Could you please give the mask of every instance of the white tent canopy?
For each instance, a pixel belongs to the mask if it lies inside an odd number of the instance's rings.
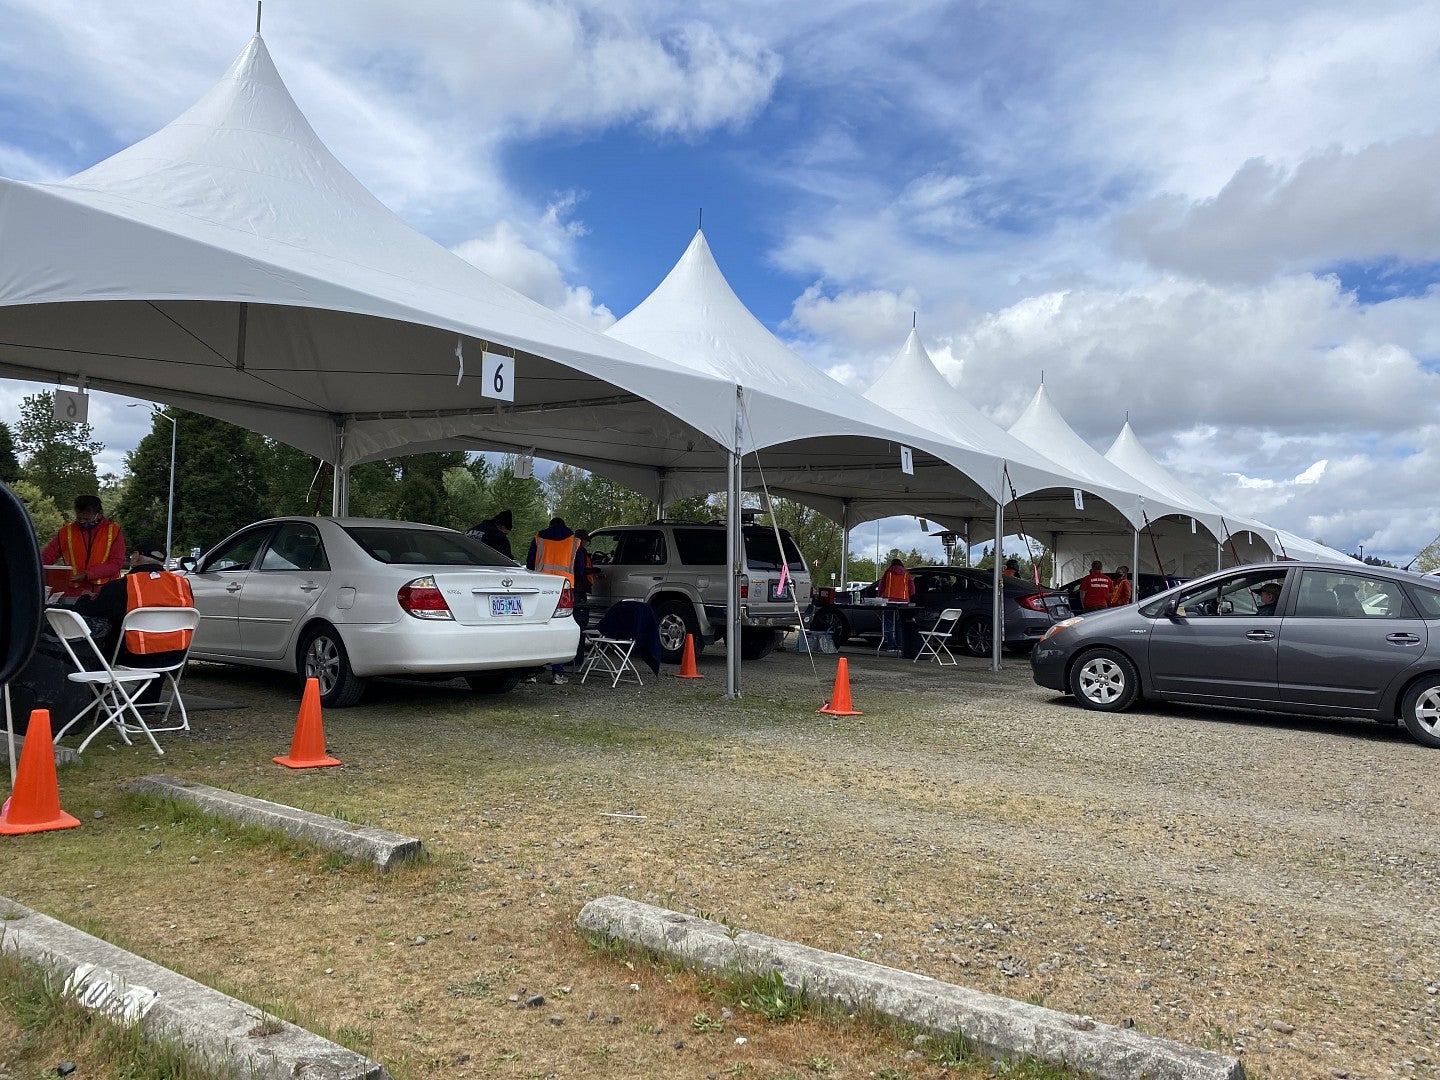
[[[714,402],[733,396],[733,385],[702,372],[687,371],[576,324],[516,293],[413,229],[378,202],[325,148],[295,105],[257,34],[211,93],[159,132],[70,179],[50,185],[0,179],[0,372],[12,377],[98,388],[169,403],[264,432],[338,465],[480,440],[488,447],[527,450],[609,472],[642,492],[653,489],[658,470],[698,454],[723,464],[733,440],[733,419]],[[506,358],[514,401],[484,395],[482,355]]]
[[[745,391],[744,450],[756,453],[768,490],[812,505],[847,525],[896,514],[916,515],[947,523],[978,518],[984,529],[997,502],[1006,502],[1005,454],[984,444],[893,414],[835,381],[791,351],[751,314],[726,281],[702,232],[698,232],[673,269],[646,299],[606,333],[690,369],[737,382]],[[1020,455],[1010,469],[1010,479],[1027,491],[1062,483],[1035,455]],[[900,471],[900,446],[916,450],[914,475]],[[758,484],[755,461],[746,458],[746,487]]]

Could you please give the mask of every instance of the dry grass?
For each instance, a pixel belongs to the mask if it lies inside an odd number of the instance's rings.
[[[784,653],[747,667],[744,698],[723,700],[723,654],[702,656],[703,682],[649,681],[643,688],[529,685],[502,699],[482,699],[454,685],[378,684],[360,708],[326,713],[327,743],[345,768],[290,773],[269,761],[287,748],[299,699],[293,679],[193,665],[188,690],[247,703],[247,710],[196,713],[191,736],[169,738],[163,761],[141,748],[94,746],[83,764],[61,771],[62,802],[84,828],[6,840],[0,892],[376,1056],[399,1077],[964,1077],[989,1075],[903,1033],[807,1015],[778,1024],[727,999],[725,989],[663,965],[594,949],[573,930],[575,913],[592,896],[621,894],[766,933],[1242,1055],[1251,1077],[1437,1076],[1437,996],[1435,755],[1373,725],[1148,710],[1112,718],[1087,713],[1032,686],[1023,662],[993,674],[976,662],[944,670],[848,652],[858,719],[815,715],[830,689],[834,660],[814,679],[806,656]],[[126,779],[160,771],[421,837],[432,857],[389,874],[121,794]]]

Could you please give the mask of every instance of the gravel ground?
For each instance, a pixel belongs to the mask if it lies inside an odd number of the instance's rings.
[[[167,955],[252,993],[299,1001],[338,1028],[366,1027],[382,1060],[394,1060],[424,1034],[427,1057],[455,1075],[717,1076],[739,1066],[730,1034],[689,1038],[684,1051],[635,1049],[648,1035],[612,1028],[603,1069],[585,1009],[604,1017],[640,1000],[625,988],[640,978],[660,1011],[665,981],[578,954],[565,940],[578,910],[592,895],[621,894],[984,990],[1240,1055],[1251,1078],[1440,1077],[1440,922],[1437,918],[1437,754],[1378,724],[1145,706],[1118,716],[1095,714],[1034,685],[1022,660],[996,673],[977,660],[947,669],[846,649],[856,718],[815,714],[832,689],[836,658],[783,652],[745,666],[742,699],[723,700],[724,652],[706,650],[700,682],[647,678],[644,687],[526,684],[497,702],[453,686],[377,683],[359,708],[326,712],[326,736],[346,768],[292,775],[269,764],[295,722],[294,679],[193,664],[189,692],[245,701],[245,711],[196,713],[193,735],[169,737],[163,763],[141,748],[108,747],[61,780],[67,803],[90,827],[10,849],[9,895],[42,910],[94,920],[163,963]],[[130,776],[159,770],[423,837],[442,860],[432,870],[376,884],[357,872],[320,876],[286,856],[223,855],[196,839],[151,845],[151,819],[110,800],[104,822],[89,814]],[[842,1053],[818,1031],[748,1028],[751,1077],[805,1076],[807,1055],[829,1054],[833,1077],[876,1075],[875,1060],[897,1060],[900,1076],[943,1076],[933,1062]],[[559,1029],[527,1034],[514,1008],[456,997],[457,975],[489,962],[497,940],[518,984],[571,986],[575,1016]],[[136,896],[177,890],[185,873],[187,920],[148,919]],[[492,1045],[525,1045],[523,1060],[482,1055],[477,1031]],[[328,926],[322,947],[291,948],[315,924]],[[117,888],[84,886],[103,865]],[[428,936],[425,964],[402,943]],[[376,1007],[402,997],[416,1010]]]

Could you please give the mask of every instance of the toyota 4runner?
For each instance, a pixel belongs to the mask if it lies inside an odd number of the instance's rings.
[[[724,525],[666,521],[647,525],[612,526],[592,532],[588,547],[597,571],[591,594],[592,618],[597,618],[611,603],[634,598],[651,604],[658,618],[665,661],[680,662],[687,634],[694,635],[696,653],[726,635],[726,530]],[[795,597],[808,604],[811,577],[802,555],[790,534],[781,529],[780,541],[789,570],[785,592],[779,590],[782,559],[772,526],[743,525],[745,563],[740,581],[741,627],[740,655],[745,660],[762,658],[774,648],[778,632],[798,628]]]

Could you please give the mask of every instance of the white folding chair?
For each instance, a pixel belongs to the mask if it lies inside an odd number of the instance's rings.
[[[113,724],[124,743],[130,744],[129,734],[134,731],[144,732],[158,754],[164,753],[135,706],[134,699],[145,685],[161,676],[161,671],[112,666],[94,640],[84,619],[73,610],[62,608],[47,608],[45,615],[76,669],[67,676],[70,681],[87,685],[96,699],[53,735],[53,742],[58,744],[70,728],[92,712],[96,713],[96,726],[76,750],[81,754],[93,739],[107,727]],[[88,650],[87,661],[82,661],[75,649],[75,642],[83,642]]]
[[[919,631],[920,647],[913,662],[918,662],[923,657],[929,656],[933,661],[943,665],[958,665],[958,661],[948,648],[948,642],[962,614],[961,608],[947,608],[940,613],[932,629]]]
[[[187,632],[191,641],[201,618],[198,610],[192,607],[144,607],[131,610],[125,616],[112,661],[113,666],[125,644],[126,632],[159,633]],[[189,731],[188,715],[179,688],[179,681],[183,675],[188,654],[188,643],[179,660],[162,667],[137,666],[137,670],[153,670],[160,673],[169,686],[171,695],[165,701],[150,703],[135,703],[139,710],[164,709],[157,722],[148,726],[151,732]],[[177,724],[168,724],[171,712],[178,705],[180,718]]]
[[[584,635],[586,644],[586,657],[582,668],[580,682],[584,683],[590,674],[597,671],[602,675],[612,677],[612,689],[623,678],[633,678],[636,683],[643,685],[643,681],[631,655],[636,647],[636,640],[603,636],[598,630],[586,630]]]

